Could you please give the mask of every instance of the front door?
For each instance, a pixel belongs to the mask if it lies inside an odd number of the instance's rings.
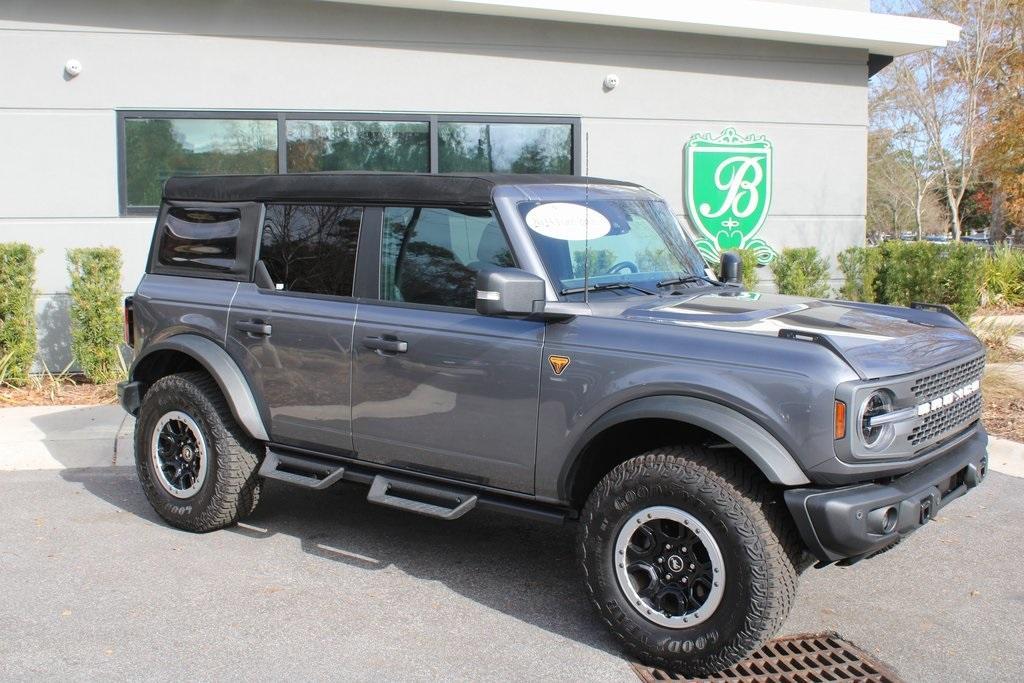
[[[352,451],[350,390],[351,378],[351,339],[356,310],[353,287],[357,240],[362,212],[361,208],[307,204],[269,204],[266,208],[259,255],[273,282],[241,283],[230,309],[228,350],[247,376],[261,406],[273,442],[336,452]]]
[[[380,291],[377,300],[360,299],[353,339],[353,442],[360,459],[519,492],[533,492],[539,383],[544,323],[480,316],[475,311],[475,272],[485,265],[515,266],[513,255],[501,227],[491,211],[429,208],[388,208],[384,209],[380,255]]]

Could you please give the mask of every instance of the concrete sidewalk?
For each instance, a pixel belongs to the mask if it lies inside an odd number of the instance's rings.
[[[61,406],[0,408],[0,471],[63,469],[134,465],[133,431],[134,419],[124,413],[120,406],[106,405],[102,406]],[[990,436],[990,469],[1024,479],[1024,444]]]
[[[0,408],[0,471],[68,469],[134,464],[132,438],[135,420],[118,405],[95,406],[40,406]]]

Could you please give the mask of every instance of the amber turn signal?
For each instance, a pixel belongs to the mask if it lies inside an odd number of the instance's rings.
[[[834,438],[837,440],[845,438],[846,434],[847,415],[846,414],[846,404],[836,399],[834,411]]]

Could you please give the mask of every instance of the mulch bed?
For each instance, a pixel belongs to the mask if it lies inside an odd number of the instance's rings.
[[[985,374],[982,385],[983,407],[983,421],[987,430],[992,435],[1024,443],[1024,383],[1009,373],[994,367]]]
[[[25,386],[13,386],[9,384],[0,384],[0,407],[76,405],[92,405],[115,404],[117,400],[115,384],[94,384],[86,382],[83,377],[71,376],[60,377],[32,377]]]

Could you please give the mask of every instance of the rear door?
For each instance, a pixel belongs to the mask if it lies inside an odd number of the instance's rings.
[[[357,241],[363,209],[359,207],[316,204],[267,204],[258,255],[269,271],[273,284],[241,283],[232,303],[228,324],[228,350],[247,376],[258,399],[273,441],[297,446],[345,453],[352,451],[350,390],[351,376],[351,343],[356,307],[353,291]]]
[[[380,287],[376,298],[360,300],[353,341],[353,442],[360,458],[386,465],[522,492],[533,492],[539,381],[544,325],[540,322],[480,316],[475,311],[475,274],[483,265],[512,266],[516,263],[502,228],[492,211],[419,207],[385,207],[381,223],[369,224],[363,238],[368,240],[373,226],[382,231],[378,265]]]

